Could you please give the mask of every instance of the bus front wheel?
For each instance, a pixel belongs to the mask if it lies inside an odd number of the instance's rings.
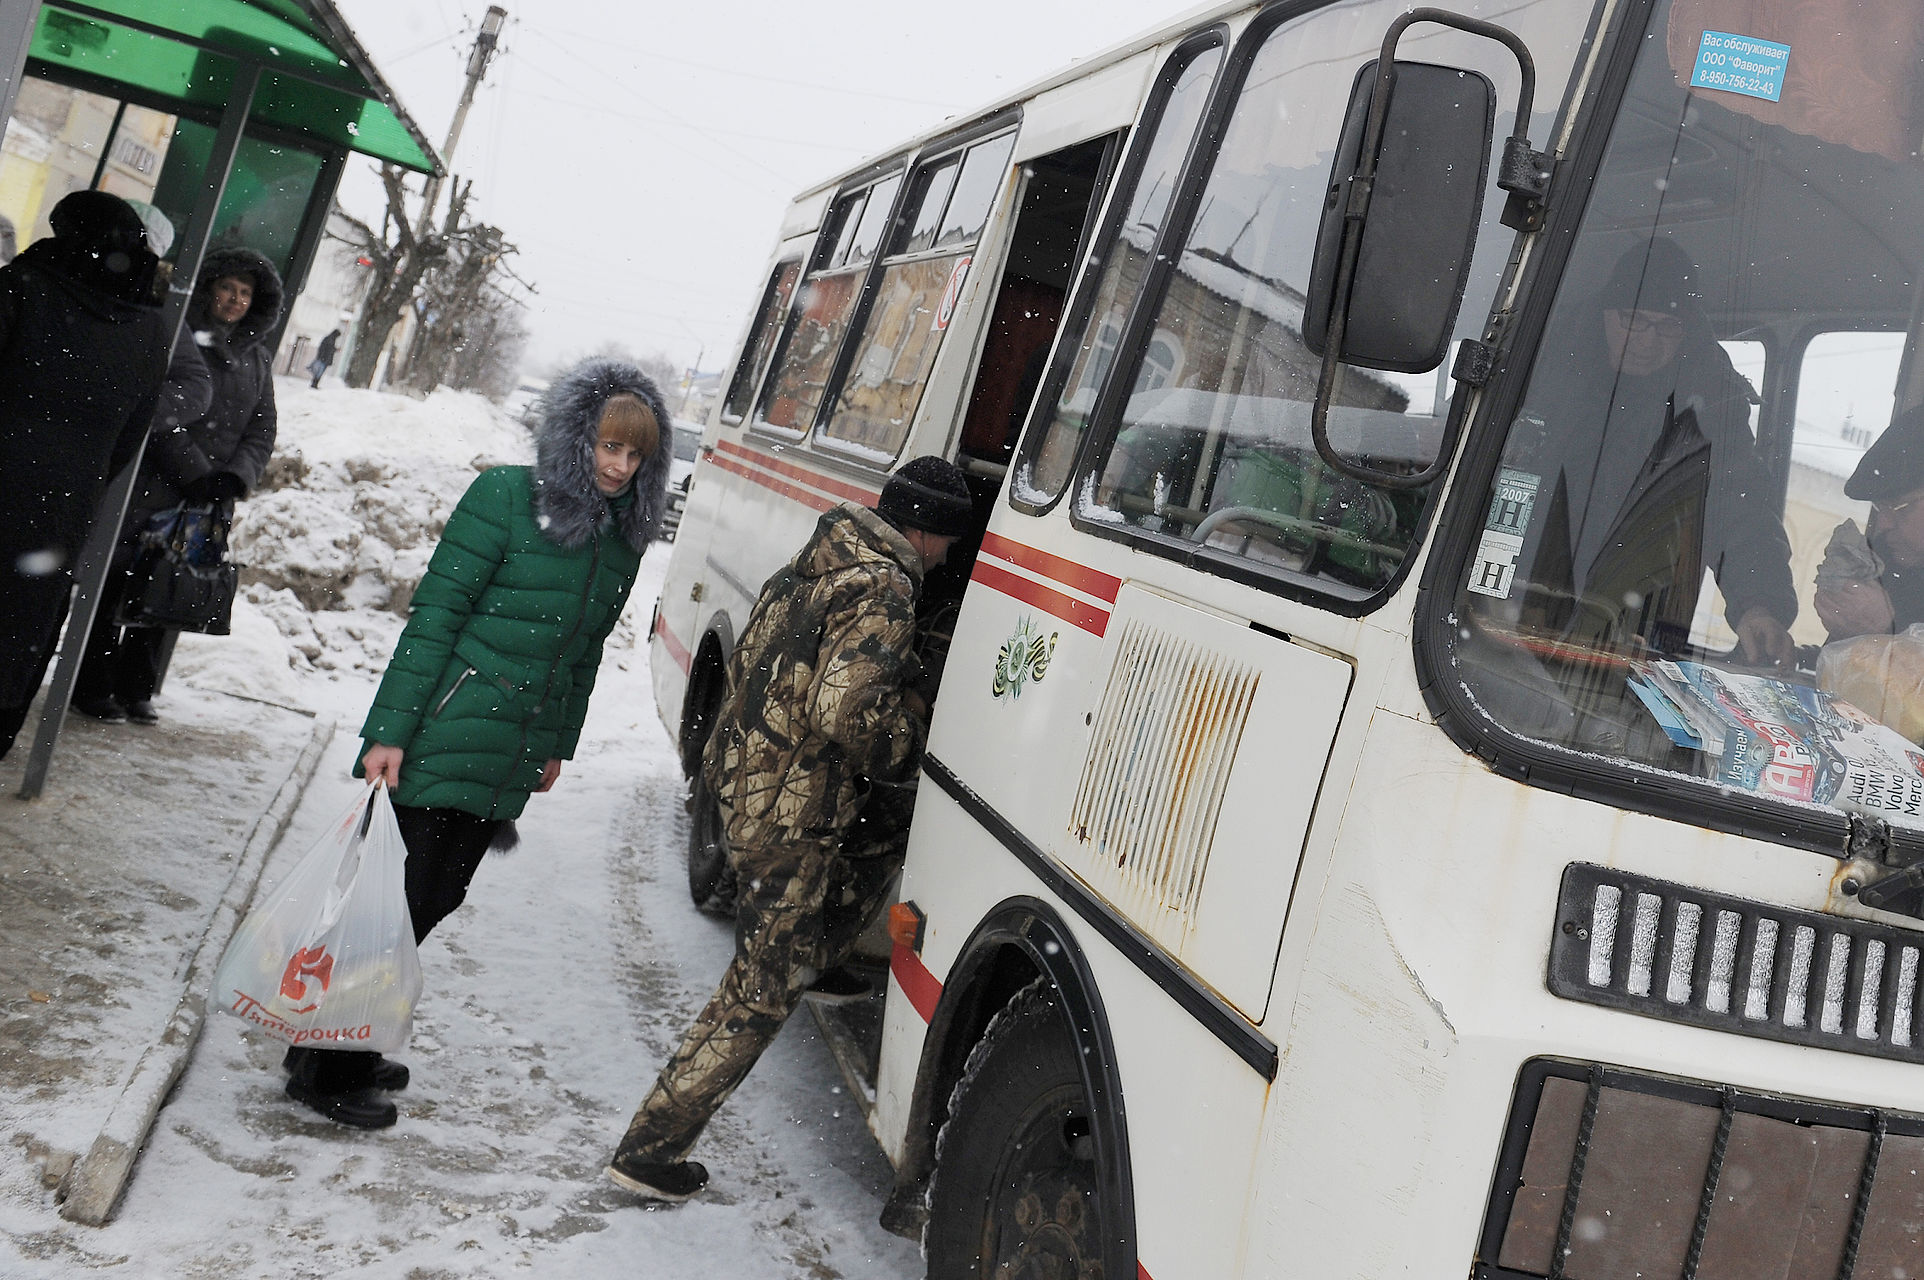
[[[1102,1260],[1109,1233],[1099,1182],[1090,1101],[1084,1086],[1075,1038],[1052,988],[1045,980],[1024,988],[996,1015],[971,1053],[950,1100],[948,1118],[938,1138],[925,1241],[929,1280],[1106,1280]]]

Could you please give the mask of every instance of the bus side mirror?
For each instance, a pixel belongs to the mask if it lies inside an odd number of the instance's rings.
[[[1429,486],[1447,469],[1470,396],[1454,396],[1434,459],[1392,469],[1371,465],[1367,456],[1344,457],[1329,442],[1328,419],[1343,362],[1407,374],[1425,372],[1440,364],[1462,296],[1479,222],[1492,127],[1495,94],[1488,79],[1475,71],[1395,60],[1396,45],[1410,24],[1431,22],[1505,45],[1517,61],[1520,78],[1513,134],[1506,143],[1497,185],[1511,194],[1502,221],[1520,230],[1539,230],[1553,169],[1552,158],[1531,148],[1527,134],[1534,96],[1534,64],[1527,46],[1516,34],[1491,22],[1430,8],[1409,10],[1389,24],[1378,59],[1358,72],[1338,149],[1305,301],[1304,340],[1322,361],[1309,427],[1319,459],[1337,472],[1380,487],[1411,490]],[[1493,351],[1479,343],[1479,356],[1452,371],[1457,380],[1481,386]]]
[[[1373,60],[1358,71],[1332,168],[1310,274],[1303,329],[1304,342],[1315,355],[1324,355],[1333,311],[1347,310],[1340,333],[1339,359],[1352,365],[1407,374],[1434,370],[1444,358],[1464,291],[1482,210],[1494,124],[1495,90],[1488,78],[1477,72],[1423,63],[1395,61],[1372,178],[1362,156],[1372,110],[1377,107],[1379,61]],[[1345,309],[1336,306],[1347,231],[1361,224]]]

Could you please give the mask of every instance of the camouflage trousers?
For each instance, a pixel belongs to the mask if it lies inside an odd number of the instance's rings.
[[[739,881],[735,955],[716,992],[685,1035],[631,1121],[619,1149],[643,1160],[667,1162],[684,1159],[706,1126],[771,1043],[820,971],[843,962],[881,902],[900,863],[900,849],[879,857],[842,857],[839,840],[829,839],[730,850]]]

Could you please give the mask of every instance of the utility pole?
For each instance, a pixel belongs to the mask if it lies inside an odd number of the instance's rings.
[[[454,153],[477,88],[498,45],[499,35],[506,16],[506,10],[498,5],[490,5],[477,34],[466,72],[466,82],[441,153],[445,171],[451,171]],[[433,214],[444,178],[440,174],[428,178],[416,233],[418,238],[424,239],[430,234]]]

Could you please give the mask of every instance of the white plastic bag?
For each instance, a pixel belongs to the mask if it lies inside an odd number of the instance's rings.
[[[215,973],[211,997],[215,1004],[279,1040],[312,1047],[397,1052],[405,1046],[423,983],[404,886],[405,850],[385,784],[377,784],[307,853],[271,896],[250,913],[228,946]]]

